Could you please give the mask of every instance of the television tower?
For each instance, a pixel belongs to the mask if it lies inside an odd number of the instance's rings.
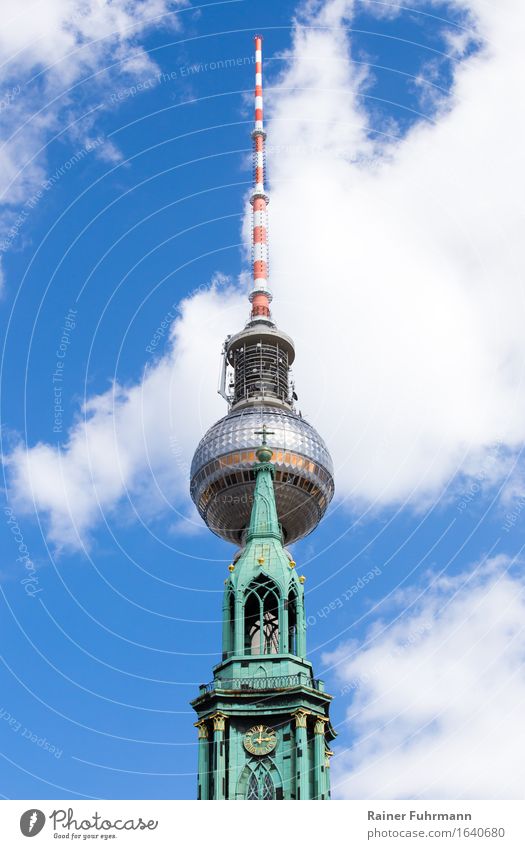
[[[246,326],[224,342],[219,392],[228,403],[228,414],[210,428],[199,443],[192,462],[190,492],[200,514],[212,532],[240,547],[228,569],[223,602],[223,652],[211,683],[201,687],[199,696],[191,703],[198,715],[199,757],[199,799],[327,799],[330,795],[329,766],[331,752],[328,745],[335,735],[328,716],[330,699],[306,658],[306,619],[304,607],[304,576],[298,576],[293,558],[285,547],[311,532],[321,520],[334,493],[333,466],[327,447],[315,429],[295,409],[296,396],[289,372],[295,357],[294,341],[273,324],[270,307],[268,236],[262,72],[262,36],[255,36],[255,121],[252,133],[254,157],[254,183],[250,198],[252,209],[253,286],[249,295],[250,313]]]

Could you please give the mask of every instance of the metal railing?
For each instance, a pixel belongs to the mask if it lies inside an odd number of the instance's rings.
[[[202,693],[208,693],[216,690],[237,691],[245,691],[249,692],[272,689],[285,689],[300,686],[305,686],[311,689],[321,690],[320,680],[311,678],[304,674],[295,674],[297,675],[274,676],[261,676],[254,678],[246,678],[242,677],[225,679],[216,679],[210,683],[201,685],[200,689]]]

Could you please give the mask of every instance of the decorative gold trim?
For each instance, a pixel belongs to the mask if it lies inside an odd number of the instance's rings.
[[[299,576],[299,582],[302,584],[304,584],[306,580],[306,577],[304,575],[300,575],[302,576]]]
[[[230,573],[234,572],[235,568],[234,564],[230,564],[228,567],[228,569]]]
[[[219,731],[224,732],[225,728],[225,721],[228,716],[220,712],[218,712],[209,717],[213,723],[213,728],[214,732]]]
[[[201,720],[193,724],[198,729],[198,739],[208,739],[208,728],[204,720]]]
[[[303,709],[300,709],[291,715],[295,718],[296,728],[306,728],[306,723],[307,717],[311,712]]]
[[[315,717],[314,734],[325,735],[325,726],[329,719],[325,717]]]

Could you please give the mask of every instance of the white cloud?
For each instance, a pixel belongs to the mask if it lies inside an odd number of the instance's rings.
[[[45,69],[47,86],[74,82],[83,71],[96,68],[102,60],[107,60],[110,51],[119,51],[124,59],[125,52],[134,46],[134,41],[146,28],[160,24],[165,26],[176,25],[176,15],[169,15],[186,4],[177,0],[60,0],[40,0],[22,5],[14,0],[2,0],[2,26],[0,30],[0,59],[9,74],[16,72],[22,75],[32,68]],[[141,48],[137,45],[136,52],[142,54]]]
[[[176,10],[186,5],[186,0],[51,0],[20,4],[14,0],[3,0],[0,30],[0,66],[2,70],[2,84],[0,90],[0,256],[12,247],[21,230],[20,209],[46,178],[46,145],[52,135],[71,125],[68,135],[84,148],[94,121],[93,117],[78,122],[81,114],[89,111],[87,104],[94,89],[101,84],[108,90],[123,78],[152,71],[156,67],[139,43],[140,37],[150,28],[160,23],[164,26],[177,26]],[[99,147],[96,154],[112,161],[117,155],[116,148],[108,142]]]
[[[420,507],[458,476],[483,474],[484,486],[505,475],[525,436],[525,394],[522,389],[525,348],[522,281],[525,269],[523,222],[525,116],[517,107],[525,82],[522,58],[525,10],[518,0],[505,0],[505,15],[477,0],[454,7],[470,10],[474,35],[485,39],[484,49],[456,64],[453,90],[433,121],[416,123],[405,138],[369,142],[367,110],[357,95],[369,82],[349,60],[348,30],[340,26],[352,4],[338,2],[307,4],[298,23],[283,78],[267,98],[271,107],[268,156],[271,181],[271,249],[275,318],[297,341],[296,377],[302,410],[326,438],[336,461],[337,495],[353,504],[389,505],[405,501]],[[60,465],[65,483],[51,486],[41,470],[57,460],[50,446],[20,447],[10,460],[15,494],[31,510],[27,492],[32,489],[38,508],[49,515],[54,540],[71,542],[69,505],[84,532],[100,519],[98,500],[103,511],[114,509],[127,488],[134,497],[158,486],[145,461],[149,451],[172,499],[187,499],[187,481],[174,472],[166,425],[166,381],[185,385],[187,399],[197,374],[200,400],[187,406],[179,453],[187,468],[198,437],[224,411],[215,394],[215,365],[223,336],[241,326],[246,310],[239,292],[229,288],[225,303],[230,312],[213,318],[213,331],[187,344],[194,313],[207,320],[220,301],[213,293],[200,293],[186,307],[168,355],[136,387],[89,401],[90,418],[73,429]],[[310,28],[313,13],[326,29]],[[111,435],[113,429],[126,432],[117,442]],[[142,417],[151,425],[138,429]]]
[[[346,720],[353,737],[352,747],[334,757],[332,775],[334,795],[340,798],[524,798],[525,768],[522,755],[525,742],[522,717],[525,706],[525,583],[521,574],[515,574],[506,558],[498,557],[453,578],[428,575],[425,588],[415,588],[398,596],[392,604],[388,620],[375,622],[360,649],[355,643],[343,645],[323,659],[334,666],[344,692],[352,694]]]
[[[505,14],[491,4],[469,3],[479,33],[491,42],[456,66],[453,92],[433,121],[417,123],[405,138],[369,145],[366,108],[356,100],[357,76],[349,59],[345,32],[297,28],[290,65],[271,101],[274,116],[269,125],[271,186],[272,262],[276,314],[281,325],[293,331],[299,344],[296,371],[303,406],[330,443],[336,462],[338,492],[343,496],[386,504],[408,500],[415,504],[435,495],[458,472],[473,473],[495,442],[517,450],[525,436],[525,397],[522,386],[525,357],[523,282],[525,263],[522,150],[525,142],[525,118],[517,106],[525,78],[521,46],[525,28],[525,9],[518,0],[507,0]],[[331,2],[329,19],[335,25],[344,4]]]
[[[169,510],[174,514],[174,528],[189,533],[200,526],[201,520],[184,506],[180,512],[177,506],[188,487],[189,460],[201,433],[211,418],[221,416],[222,405],[216,393],[217,371],[210,364],[217,363],[217,354],[225,335],[225,326],[239,326],[246,311],[237,289],[221,278],[208,289],[181,303],[181,316],[173,322],[167,353],[147,369],[141,382],[130,387],[114,386],[109,391],[86,400],[80,416],[61,449],[41,442],[29,449],[21,442],[6,461],[10,472],[12,497],[19,512],[37,511],[47,517],[49,539],[58,547],[76,548],[89,543],[89,531],[118,505],[127,513],[134,510],[148,521]]]

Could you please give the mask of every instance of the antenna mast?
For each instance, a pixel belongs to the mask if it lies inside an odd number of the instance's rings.
[[[267,206],[269,199],[265,191],[265,144],[266,134],[264,130],[263,119],[262,55],[262,36],[256,35],[255,40],[255,124],[252,132],[254,163],[254,186],[250,199],[253,210],[253,231],[252,242],[253,264],[253,288],[249,296],[252,307],[250,321],[271,321],[270,304],[272,297],[269,287],[268,278],[269,263],[268,258],[268,244],[267,240],[268,228]]]

